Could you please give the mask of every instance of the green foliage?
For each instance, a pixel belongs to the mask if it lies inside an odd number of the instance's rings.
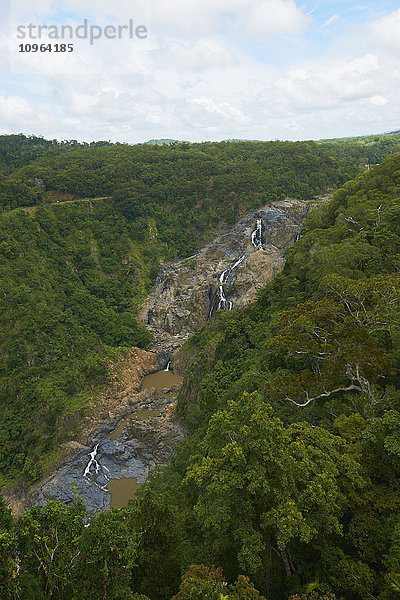
[[[19,587],[16,579],[19,573],[20,563],[20,559],[15,553],[16,536],[15,535],[13,519],[11,515],[11,511],[7,508],[2,497],[0,497],[0,596],[6,600],[14,598],[14,593]]]
[[[16,598],[61,598],[67,596],[74,597],[79,584],[73,576],[79,562],[79,540],[82,533],[85,510],[83,504],[79,503],[70,507],[58,502],[49,503],[45,508],[36,507],[24,513],[16,523],[16,534],[17,542],[15,551],[19,566],[19,573],[15,580]]]
[[[222,574],[222,569],[213,567],[209,568],[203,565],[191,565],[187,573],[182,577],[182,581],[177,595],[173,597],[173,600],[219,600],[225,591],[227,583]]]
[[[43,475],[42,457],[50,453],[65,438],[65,423],[77,407],[84,409],[99,387],[107,382],[109,358],[121,347],[148,347],[150,336],[136,318],[137,309],[165,258],[190,255],[222,227],[233,222],[243,213],[288,195],[307,198],[345,181],[356,170],[313,142],[248,142],[127,146],[123,144],[60,142],[18,135],[0,137],[0,203],[5,211],[0,217],[0,322],[3,334],[0,344],[0,469],[8,480],[22,477],[29,485]]]
[[[291,595],[288,600],[336,600],[336,596],[334,594],[330,593],[324,594],[322,595],[317,592],[313,591],[311,593],[307,593],[297,594]]]
[[[299,241],[289,250],[284,271],[262,291],[257,302],[246,310],[221,314],[187,343],[186,351],[194,356],[180,395],[178,409],[192,431],[193,443],[186,443],[176,461],[176,468],[186,473],[184,491],[193,507],[197,545],[204,544],[198,553],[233,576],[241,567],[269,598],[279,598],[288,591],[312,589],[356,600],[372,597],[394,600],[399,563],[399,464],[398,413],[400,406],[399,371],[400,362],[399,247],[400,236],[399,155],[394,155],[336,192],[331,200],[310,213]],[[308,460],[317,470],[301,483],[302,469],[290,453],[293,445],[288,436],[291,432],[301,431],[298,460],[305,460],[315,444],[327,443],[321,432],[325,431],[337,448],[328,464],[314,456]],[[322,486],[321,494],[338,512],[329,516],[320,507],[310,511],[313,518],[322,517],[321,523],[310,525],[301,494],[321,478],[322,485],[336,481],[341,494]],[[233,406],[241,406],[244,393],[258,392],[259,412],[232,413]],[[352,480],[338,474],[339,456],[351,466]],[[280,426],[270,434],[267,403],[273,406],[274,419],[279,418]],[[273,506],[273,528],[258,516],[257,510],[268,512]],[[269,453],[262,450],[268,435],[271,443]],[[293,526],[283,527],[293,515]],[[250,486],[246,470],[252,473]]]
[[[99,516],[84,526],[85,508],[83,503],[67,506],[59,502],[50,502],[44,507],[35,507],[25,513],[15,521],[2,509],[2,514],[6,519],[0,518],[1,565],[0,596],[9,600],[97,600],[101,598],[108,600],[148,600],[146,596],[135,593],[131,586],[131,573],[136,560],[138,534],[128,528],[129,516],[126,511],[112,510]],[[9,536],[6,542],[7,531]]]
[[[239,575],[237,582],[230,586],[224,578],[221,568],[207,567],[203,565],[191,565],[188,571],[183,575],[178,594],[171,600],[265,600],[254,587],[247,577]]]
[[[145,241],[138,245],[125,219],[108,202],[98,202],[91,206],[76,204],[38,208],[32,215],[21,210],[2,215],[0,219],[0,289],[1,358],[0,363],[0,467],[3,475],[22,476],[29,483],[41,477],[39,457],[49,451],[63,439],[65,414],[74,412],[74,405],[84,406],[97,387],[107,382],[108,364],[116,348],[134,346],[147,347],[151,336],[136,319],[137,306],[150,285],[150,270],[158,261],[157,251],[150,260],[142,256],[149,243]]]
[[[130,584],[131,573],[136,562],[137,552],[137,535],[128,528],[129,515],[123,511],[111,510],[101,514],[91,522],[80,537],[81,562],[78,574],[80,582],[79,598],[87,600],[96,600],[100,598],[130,599],[132,590]]]
[[[153,598],[162,598],[169,599],[176,589],[179,582],[180,568],[183,551],[182,542],[181,517],[177,508],[164,494],[149,494],[146,490],[131,507],[130,524],[132,531],[140,531],[140,537],[137,550],[137,564],[133,572],[133,581],[137,590]],[[154,576],[154,569],[156,565],[157,577]]]
[[[155,472],[129,507],[99,515],[84,526],[84,506],[53,503],[28,511],[17,520],[0,504],[0,594],[7,600],[146,600],[204,600],[265,600],[282,600],[329,600],[397,599],[400,568],[400,385],[399,283],[400,251],[400,155],[393,154],[337,191],[331,200],[310,213],[299,241],[288,252],[285,270],[261,292],[256,303],[246,310],[219,313],[182,350],[193,357],[178,401],[178,412],[186,421],[191,435],[181,444],[171,465]],[[2,328],[0,371],[0,467],[6,476],[23,474],[29,483],[41,476],[39,458],[60,442],[63,420],[107,381],[107,362],[125,346],[146,346],[149,338],[134,316],[163,259],[191,254],[209,236],[245,212],[286,195],[307,198],[340,183],[397,148],[398,137],[314,143],[224,143],[127,146],[63,144],[16,136],[0,140],[1,199],[6,210],[0,221],[0,297]],[[34,211],[11,209],[35,205]],[[78,199],[102,195],[106,199]]]
[[[363,486],[356,462],[347,455],[345,445],[341,439],[318,427],[313,428],[304,423],[293,424],[286,428],[259,396],[255,393],[243,396],[238,402],[230,402],[226,411],[220,411],[212,417],[198,456],[194,456],[183,483],[196,491],[195,511],[199,516],[207,540],[213,531],[213,555],[218,557],[218,564],[225,565],[226,557],[234,554],[238,567],[251,575],[259,585],[266,585],[263,566],[272,552],[279,557],[287,575],[291,576],[296,568],[296,559],[292,554],[301,544],[320,543],[330,535],[342,535],[340,517],[345,507],[345,489]]]
[[[224,225],[233,223],[243,213],[287,196],[307,199],[332,187],[337,187],[360,170],[351,163],[335,157],[330,150],[313,142],[235,142],[159,145],[105,145],[55,144],[42,140],[38,147],[50,149],[48,153],[39,152],[36,161],[26,149],[31,147],[29,139],[19,139],[16,146],[21,154],[16,156],[12,151],[16,141],[10,138],[10,155],[5,150],[5,157],[13,166],[10,173],[0,182],[0,204],[5,211],[22,206],[36,206],[51,202],[98,196],[112,196],[119,211],[130,221],[135,232],[141,240],[146,233],[149,216],[154,220],[159,241],[164,243],[169,257],[190,255]],[[7,138],[3,138],[3,146],[7,149]]]

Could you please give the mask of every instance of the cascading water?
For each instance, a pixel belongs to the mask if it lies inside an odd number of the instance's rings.
[[[262,219],[257,219],[256,229],[252,232],[251,236],[251,240],[253,245],[256,250],[261,250],[263,249],[262,238]]]
[[[224,294],[224,290],[222,284],[218,289],[217,293],[219,301],[218,303],[217,310],[231,310],[232,308],[232,302],[227,300]]]
[[[97,460],[96,461],[96,457],[98,450],[99,445],[98,443],[90,454],[89,453],[90,458],[89,462],[88,462],[84,471],[83,476],[86,477],[90,474],[92,465],[94,465],[96,474],[98,474],[100,470],[100,466]]]
[[[105,486],[109,479],[108,475],[105,473],[100,464],[97,460],[96,457],[98,453],[99,444],[97,444],[89,455],[90,459],[87,464],[83,473],[83,477],[90,480],[98,487],[104,491],[107,491]],[[103,480],[105,480],[105,484],[101,485],[95,480],[90,479],[93,473],[95,479],[100,475],[102,476]],[[94,467],[94,474],[92,471],[92,467]],[[107,467],[103,467],[108,471]]]
[[[213,297],[211,304],[208,318],[210,318],[215,310],[231,310],[233,306],[232,302],[226,299],[224,289],[224,285],[228,280],[233,271],[242,263],[245,258],[245,255],[243,255],[228,269],[222,272],[219,278],[219,285],[217,290]]]
[[[210,319],[215,310],[231,310],[233,306],[232,302],[226,299],[224,287],[233,271],[242,263],[245,258],[244,254],[228,269],[222,272],[219,277],[219,285],[211,301],[208,318]],[[251,234],[251,240],[253,247],[257,250],[263,250],[262,235],[262,219],[258,218],[256,222],[256,228]]]

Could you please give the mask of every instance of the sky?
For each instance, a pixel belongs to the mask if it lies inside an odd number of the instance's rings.
[[[400,1],[295,0],[32,0],[0,0],[0,134],[21,133],[49,138],[85,141],[102,140],[138,143],[157,138],[169,138],[193,141],[236,139],[268,140],[275,139],[300,140],[375,134],[400,129]],[[42,44],[53,51],[20,52],[21,45]],[[73,43],[72,52],[57,52],[56,44]],[[89,40],[91,28],[96,39]]]

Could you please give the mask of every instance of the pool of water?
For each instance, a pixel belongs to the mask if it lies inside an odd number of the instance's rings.
[[[143,421],[147,420],[152,417],[158,416],[161,412],[157,410],[144,409],[140,409],[132,413],[122,420],[118,426],[113,432],[108,435],[108,438],[113,439],[118,439],[121,435],[124,428],[129,420],[133,418],[136,418]]]
[[[126,506],[129,500],[134,498],[137,491],[142,484],[137,482],[136,478],[122,478],[109,480],[107,487],[111,494],[111,506],[118,508]],[[160,371],[155,373],[145,376],[142,383],[141,389],[155,388],[160,391],[166,388],[171,388],[176,384],[181,382],[184,378],[169,371]],[[135,418],[142,420],[146,420],[160,415],[160,410],[142,409],[138,409],[121,421],[118,426],[108,437],[114,440],[120,438],[123,430],[129,420]],[[166,396],[170,393],[166,392]]]
[[[121,478],[111,480],[107,485],[108,490],[111,492],[111,507],[121,508],[127,505],[129,500],[134,498],[138,490],[142,484],[137,482],[136,478]]]
[[[142,383],[142,389],[156,388],[157,390],[161,390],[165,388],[170,388],[177,383],[183,382],[183,377],[176,374],[170,371],[159,371],[146,376],[145,376]]]

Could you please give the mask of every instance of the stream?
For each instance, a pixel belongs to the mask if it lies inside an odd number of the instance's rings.
[[[219,283],[216,291],[211,299],[208,317],[209,320],[215,312],[221,310],[232,310],[233,306],[232,301],[226,298],[226,294],[225,287],[231,283],[232,277],[236,274],[236,270],[243,262],[247,258],[245,254],[237,259],[229,268],[223,271],[219,276]],[[262,219],[258,218],[256,222],[256,227],[251,234],[251,243],[255,250],[263,250],[262,236],[263,228]]]
[[[119,420],[105,422],[102,430],[91,439],[92,447],[82,446],[73,458],[44,481],[32,496],[33,503],[43,505],[50,500],[60,500],[68,504],[74,502],[77,496],[84,501],[89,516],[114,507],[123,507],[134,497],[137,491],[147,478],[150,470],[158,465],[168,464],[174,454],[177,442],[186,436],[181,424],[174,419],[173,405],[183,378],[170,371],[170,361],[165,369],[148,375],[143,378],[141,390],[133,395],[126,411]],[[210,301],[208,319],[217,311],[233,309],[232,287],[237,278],[237,270],[242,264],[246,265],[250,254],[263,250],[263,219],[256,217],[256,224],[250,222],[246,230],[247,247],[242,247],[236,256],[231,254],[231,262],[218,263],[225,267],[221,273],[214,273],[214,293],[208,297]],[[168,352],[167,347],[161,345],[161,354]],[[127,414],[131,407],[133,412]]]
[[[75,457],[46,480],[35,493],[33,499],[34,503],[43,505],[50,500],[60,500],[68,504],[73,502],[77,496],[84,501],[89,516],[112,507],[123,507],[132,499],[147,477],[150,469],[157,465],[168,463],[173,454],[176,443],[184,437],[182,427],[171,419],[171,405],[174,401],[183,378],[175,374],[168,369],[145,376],[142,383],[141,390],[137,395],[139,401],[136,407],[112,429],[108,428],[100,432],[93,441],[93,447],[80,451]]]

